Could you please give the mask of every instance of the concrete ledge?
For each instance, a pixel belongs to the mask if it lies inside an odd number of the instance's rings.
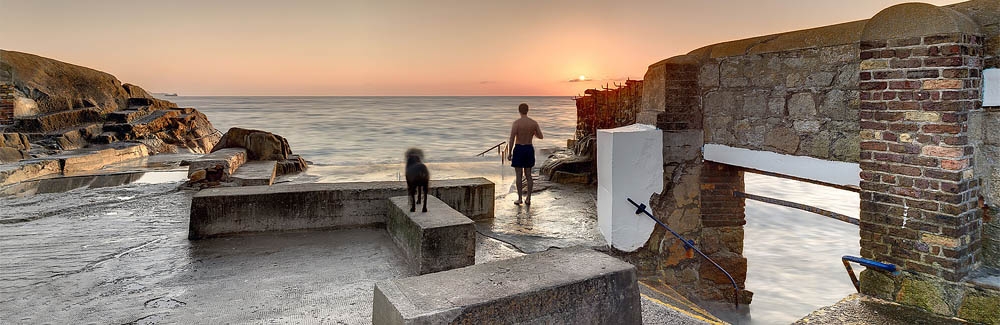
[[[550,251],[489,263],[414,277],[376,283],[373,302],[373,324],[475,324],[498,323],[607,324],[641,324],[641,302],[635,267],[605,254],[581,247]]]
[[[149,156],[148,148],[144,145],[140,144],[134,144],[119,148],[115,148],[105,149],[86,154],[62,157],[59,158],[63,166],[63,173],[67,175],[75,173],[97,170],[102,168],[107,165],[118,163],[129,160],[141,158]]]
[[[405,196],[391,197],[387,202],[389,211],[386,228],[396,245],[403,250],[413,269],[420,275],[463,267],[475,264],[475,255],[476,239],[474,222],[432,195],[427,197],[428,213],[420,212],[422,204],[417,206],[417,212],[410,212],[409,198]]]
[[[192,198],[190,218],[189,238],[195,239],[246,232],[280,231],[289,230],[345,228],[381,225],[385,223],[389,207],[384,201],[392,197],[406,195],[406,182],[354,182],[350,183],[322,183],[220,188],[202,190]],[[471,178],[454,180],[432,180],[430,193],[457,211],[474,220],[488,219],[494,217],[494,184],[484,178]]]
[[[276,176],[277,165],[277,161],[270,160],[268,161],[253,161],[243,164],[239,169],[231,175],[231,179],[241,186],[267,186],[272,185]]]
[[[17,183],[24,181],[46,176],[59,175],[62,171],[58,160],[39,160],[35,161],[23,161],[15,163],[0,165],[0,186],[4,186]]]
[[[226,175],[230,175],[237,171],[240,167],[247,162],[247,150],[242,148],[226,148],[205,155],[201,157],[188,161],[189,167],[188,175],[190,176],[196,171],[209,169],[222,164]]]

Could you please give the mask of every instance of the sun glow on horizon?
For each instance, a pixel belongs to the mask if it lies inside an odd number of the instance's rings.
[[[586,79],[587,78],[583,75],[580,75],[578,79],[581,81],[585,81]]]

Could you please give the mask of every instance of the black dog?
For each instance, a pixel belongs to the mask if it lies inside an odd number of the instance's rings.
[[[415,212],[415,205],[421,203],[421,188],[423,197],[423,207],[422,212],[427,212],[427,194],[429,186],[429,182],[430,176],[429,171],[426,166],[422,163],[423,157],[423,153],[421,149],[412,148],[407,150],[405,154],[406,164],[405,173],[410,204],[411,206],[410,212]]]

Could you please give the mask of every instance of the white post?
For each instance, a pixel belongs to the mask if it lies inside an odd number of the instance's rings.
[[[598,130],[597,134],[598,192],[597,210],[600,231],[609,245],[621,251],[632,252],[646,244],[656,223],[644,214],[635,214],[636,208],[625,199],[630,198],[638,204],[650,205],[649,200],[651,195],[663,189],[663,132],[652,126],[640,123],[614,129]]]

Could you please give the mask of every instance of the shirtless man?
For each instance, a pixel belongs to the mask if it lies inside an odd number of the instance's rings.
[[[508,160],[511,160],[511,166],[515,168],[518,200],[513,203],[520,205],[522,202],[522,177],[526,178],[526,195],[523,202],[530,207],[530,201],[533,184],[533,180],[531,176],[531,171],[535,163],[534,149],[532,145],[532,141],[534,137],[543,139],[543,135],[537,122],[527,116],[528,110],[528,104],[522,103],[518,108],[521,117],[513,122],[507,148]]]

